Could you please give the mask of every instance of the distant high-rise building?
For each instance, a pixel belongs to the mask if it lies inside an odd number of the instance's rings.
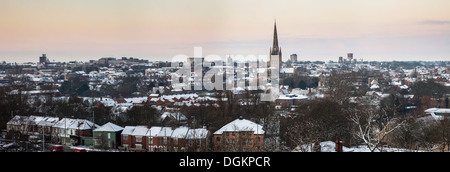
[[[353,53],[348,53],[347,56],[348,61],[350,61],[350,63],[353,59]]]
[[[48,63],[49,62],[46,56],[46,54],[42,54],[42,55],[43,56],[39,57],[39,63],[41,64]]]
[[[297,62],[297,54],[291,54],[290,57],[291,62]]]
[[[340,56],[338,62],[339,63],[344,63],[344,60],[342,56]]]
[[[230,55],[229,57],[228,55],[227,62],[230,66],[233,62],[233,60]]]
[[[281,69],[282,61],[282,54],[281,49],[278,44],[277,30],[276,23],[275,21],[274,28],[273,45],[271,49],[270,50],[270,67],[276,67],[278,65],[278,69]],[[278,64],[276,63],[275,59],[278,59]]]

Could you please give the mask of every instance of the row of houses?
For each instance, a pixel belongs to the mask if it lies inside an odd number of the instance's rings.
[[[121,135],[122,146],[119,148],[123,150],[136,151],[165,152],[169,151],[172,152],[188,151],[193,152],[202,152],[210,150],[210,139],[211,135],[210,131],[205,128],[192,129],[187,127],[166,127],[154,126],[150,127],[144,126],[126,126]]]
[[[26,135],[44,137],[47,142],[68,145],[81,145],[92,146],[102,149],[118,149],[124,151],[157,152],[184,152],[227,151],[246,151],[257,152],[262,150],[264,145],[264,131],[262,125],[253,122],[242,118],[237,119],[229,123],[212,134],[207,127],[197,128],[191,128],[183,126],[161,127],[163,126],[128,126],[122,127],[109,122],[101,126],[95,124],[89,120],[79,119],[33,116],[20,116],[16,115],[7,124],[7,132],[15,131]]]
[[[21,116],[17,115],[12,118],[7,124],[7,131],[16,131],[26,135],[32,135],[43,136],[46,140],[50,140],[50,142],[63,144],[68,145],[89,145],[94,143],[92,139],[94,129],[100,127],[89,120],[81,119],[62,118],[54,117],[28,116]]]

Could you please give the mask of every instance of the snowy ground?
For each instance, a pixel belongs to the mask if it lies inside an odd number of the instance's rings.
[[[320,142],[322,152],[336,152],[335,149],[335,142],[330,141]],[[343,151],[346,152],[370,152],[370,150],[365,145],[361,145],[361,146],[352,147],[348,148],[349,147],[343,147]],[[377,152],[415,152],[415,150],[411,150],[405,149],[395,148],[381,147],[378,149],[374,151]],[[295,148],[292,152],[312,152],[314,144],[310,144],[308,145],[302,145],[302,147],[298,146],[300,147]]]

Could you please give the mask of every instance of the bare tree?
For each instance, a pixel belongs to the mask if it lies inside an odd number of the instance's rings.
[[[343,73],[333,72],[330,77],[328,77],[326,82],[328,87],[328,89],[326,92],[327,96],[332,100],[338,102],[339,104],[343,104],[349,101],[349,98],[353,95],[354,87],[353,85],[352,85],[355,80],[350,73]]]
[[[389,135],[394,131],[404,125],[404,121],[400,121],[396,118],[390,118],[384,117],[373,108],[368,107],[364,107],[359,110],[351,113],[349,118],[355,125],[355,130],[353,134],[356,138],[361,140],[368,148],[372,152],[378,149],[380,145],[388,135]]]

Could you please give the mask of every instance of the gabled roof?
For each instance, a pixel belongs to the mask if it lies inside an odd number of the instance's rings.
[[[189,128],[187,127],[181,127],[177,128],[173,131],[172,136],[172,138],[184,138],[186,137],[189,130]]]
[[[244,119],[236,119],[218,130],[213,134],[218,135],[224,134],[222,133],[225,132],[230,132],[249,131],[253,131],[255,135],[256,134],[263,134],[265,133],[263,129],[262,125],[257,124],[251,121]]]
[[[161,131],[158,133],[158,136],[161,137],[168,137],[172,136],[173,131],[171,127],[162,127]]]
[[[43,126],[52,126],[58,122],[59,120],[59,118],[57,117],[45,117],[36,125]]]
[[[23,116],[15,115],[11,120],[7,122],[7,125],[38,125],[41,121],[45,119],[47,117],[35,116]]]
[[[134,131],[136,127],[137,126],[125,126],[124,130],[122,131],[121,135],[131,135]]]
[[[124,128],[110,122],[107,123],[100,127],[94,130],[94,131],[101,132],[115,132],[124,130]]]
[[[136,126],[132,134],[130,135],[137,136],[146,136],[149,129],[148,130],[147,126]]]
[[[11,120],[7,122],[7,125],[22,125],[26,123],[26,121],[30,118],[27,116],[21,116],[17,115],[15,116],[14,116]]]
[[[154,127],[151,127],[147,133],[146,137],[147,136],[154,137],[157,137],[160,132],[162,129],[162,127],[152,126]]]
[[[95,124],[90,121],[83,119],[79,119],[63,118],[54,125],[52,126],[55,128],[62,128],[73,129],[86,130],[99,127],[99,126]]]
[[[207,138],[209,131],[207,129],[203,128],[198,128],[200,129],[190,129],[187,134],[186,139],[203,139]]]

